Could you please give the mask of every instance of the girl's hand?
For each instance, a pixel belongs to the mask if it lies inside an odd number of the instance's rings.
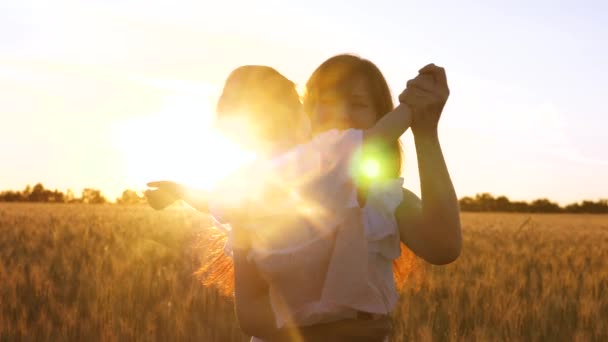
[[[158,188],[154,190],[146,190],[144,193],[149,205],[153,208],[157,210],[163,209],[172,204],[176,201],[182,199],[184,191],[182,187],[178,184],[174,182],[168,181],[158,181],[154,182],[151,182],[147,184],[149,187]]]
[[[157,188],[158,190],[162,190],[171,195],[179,199],[183,198],[184,192],[185,190],[183,186],[177,183],[170,181],[155,181],[147,183],[147,186],[153,188]]]
[[[399,95],[399,102],[409,105],[413,112],[412,132],[415,134],[436,133],[438,124],[442,111],[449,96],[450,92],[448,87],[445,69],[434,64],[430,64],[420,69],[418,76],[407,83],[407,88]]]

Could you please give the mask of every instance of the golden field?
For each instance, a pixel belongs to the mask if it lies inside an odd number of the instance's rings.
[[[188,209],[174,208],[158,212],[143,206],[40,204],[16,204],[0,203],[0,341],[248,341],[236,325],[231,303],[218,295],[215,290],[203,288],[193,274],[203,253],[207,222],[205,216]],[[464,248],[460,259],[451,265],[441,267],[422,265],[402,292],[402,299],[394,317],[394,341],[501,341],[506,340],[523,341],[608,341],[608,215],[481,214],[462,213]]]

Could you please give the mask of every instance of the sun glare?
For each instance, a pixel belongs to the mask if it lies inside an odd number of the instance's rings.
[[[212,128],[213,115],[211,102],[203,96],[186,93],[168,96],[162,109],[152,115],[124,121],[115,126],[113,139],[120,153],[129,183],[137,187],[144,187],[147,182],[155,180],[170,180],[200,188],[208,188],[227,174],[254,158],[253,154],[239,148]]]
[[[378,162],[376,160],[372,159],[368,159],[363,162],[362,166],[362,170],[366,177],[370,178],[374,178],[378,176],[380,173],[380,166]]]

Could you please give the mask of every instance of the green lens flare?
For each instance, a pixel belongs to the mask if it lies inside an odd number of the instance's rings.
[[[379,162],[373,159],[368,159],[363,162],[362,166],[362,170],[365,176],[369,178],[374,178],[379,176],[380,172],[380,167]]]

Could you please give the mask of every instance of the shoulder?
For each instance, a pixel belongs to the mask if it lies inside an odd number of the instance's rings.
[[[402,230],[408,227],[410,228],[419,224],[422,216],[422,202],[419,196],[407,189],[403,188],[402,190],[403,194],[403,197],[401,202],[395,211],[395,217],[398,223],[400,230]]]
[[[351,129],[353,128],[344,130],[333,129],[325,131],[313,137],[311,142],[316,145],[324,145],[325,148],[328,145],[336,145],[355,142],[360,143],[362,139],[363,135],[363,131],[358,129]]]
[[[410,190],[405,188],[402,188],[402,192],[403,196],[402,201],[397,210],[399,210],[399,208],[421,208],[422,202],[420,198],[420,197]]]

